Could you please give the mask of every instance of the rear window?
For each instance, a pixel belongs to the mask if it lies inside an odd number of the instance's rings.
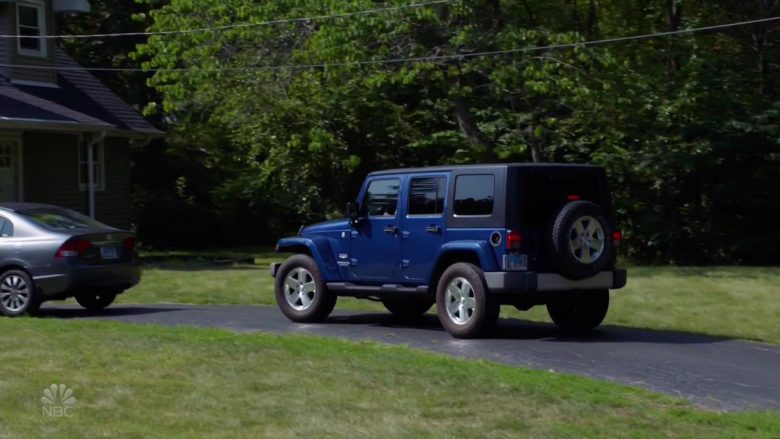
[[[494,202],[495,180],[494,175],[463,175],[456,178],[454,208],[454,214],[458,216],[488,216],[492,214]]]
[[[35,208],[17,212],[19,214],[29,218],[35,223],[47,229],[54,231],[60,231],[80,229],[106,228],[105,225],[77,212],[68,209],[58,208]]]
[[[444,209],[444,200],[446,188],[446,177],[423,177],[421,178],[413,178],[410,185],[409,208],[408,215],[439,215],[443,213]]]

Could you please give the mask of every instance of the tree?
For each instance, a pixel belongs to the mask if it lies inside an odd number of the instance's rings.
[[[247,206],[273,233],[338,213],[366,172],[386,167],[484,161],[557,161],[594,162],[608,167],[620,216],[631,243],[629,255],[641,262],[766,262],[780,259],[776,216],[766,213],[765,204],[777,195],[777,58],[775,25],[764,24],[686,37],[666,37],[617,45],[552,47],[599,37],[645,34],[776,15],[775,1],[727,2],[682,1],[646,2],[454,0],[443,4],[364,14],[151,37],[135,54],[149,68],[159,69],[149,81],[161,97],[157,110],[173,123],[170,140],[182,151],[199,150],[205,165],[225,177],[212,193],[220,206]],[[287,0],[260,3],[247,0],[176,0],[152,12],[152,30],[188,29],[337,14],[407,5],[407,0],[379,3],[363,0],[309,3]],[[769,235],[771,240],[760,253],[754,249],[756,240]],[[730,198],[748,189],[756,198]]]

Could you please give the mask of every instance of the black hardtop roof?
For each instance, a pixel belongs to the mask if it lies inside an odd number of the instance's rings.
[[[602,167],[596,165],[580,164],[550,163],[505,163],[503,164],[480,164],[460,165],[438,166],[415,168],[400,168],[371,172],[369,176],[381,175],[437,172],[459,170],[480,170],[482,169],[486,170],[502,168],[544,169],[553,169],[584,170],[588,169],[591,170],[602,169]]]

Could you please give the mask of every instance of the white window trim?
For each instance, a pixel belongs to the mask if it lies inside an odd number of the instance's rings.
[[[17,34],[21,36],[21,30],[19,12],[19,7],[22,6],[34,8],[37,10],[38,18],[38,22],[40,30],[40,37],[46,36],[47,23],[46,18],[46,5],[44,0],[18,0],[16,6],[16,26]],[[21,38],[17,38],[17,53],[24,56],[39,57],[43,58],[47,56],[47,40],[42,38],[40,40],[40,50],[33,50],[21,47]]]
[[[105,151],[105,146],[104,141],[94,146],[97,150],[97,162],[101,171],[99,180],[97,186],[94,188],[95,192],[102,192],[106,190],[106,174]],[[80,144],[77,149],[78,182],[79,190],[83,192],[87,190],[87,185],[81,182],[88,180],[88,176],[82,175],[82,150],[87,146],[84,144]]]

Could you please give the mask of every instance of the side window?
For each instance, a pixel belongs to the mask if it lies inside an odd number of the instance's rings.
[[[493,213],[494,201],[495,178],[494,175],[464,175],[456,177],[454,207],[453,211],[455,215],[462,216],[488,216]]]
[[[362,214],[368,216],[395,216],[397,208],[400,185],[400,179],[394,179],[390,180],[375,180],[370,183],[361,206]]]
[[[105,190],[105,175],[103,171],[105,160],[105,147],[103,142],[93,147],[92,168],[93,166],[93,186],[96,191],[101,191]],[[83,191],[87,190],[87,185],[89,178],[89,157],[87,145],[79,145],[78,153],[79,167],[79,189]]]
[[[444,199],[446,192],[446,177],[422,177],[420,178],[413,178],[411,181],[409,195],[409,215],[441,215],[444,211]]]
[[[0,217],[0,238],[5,237],[9,237],[13,236],[13,227],[12,223],[8,220],[4,218]]]

